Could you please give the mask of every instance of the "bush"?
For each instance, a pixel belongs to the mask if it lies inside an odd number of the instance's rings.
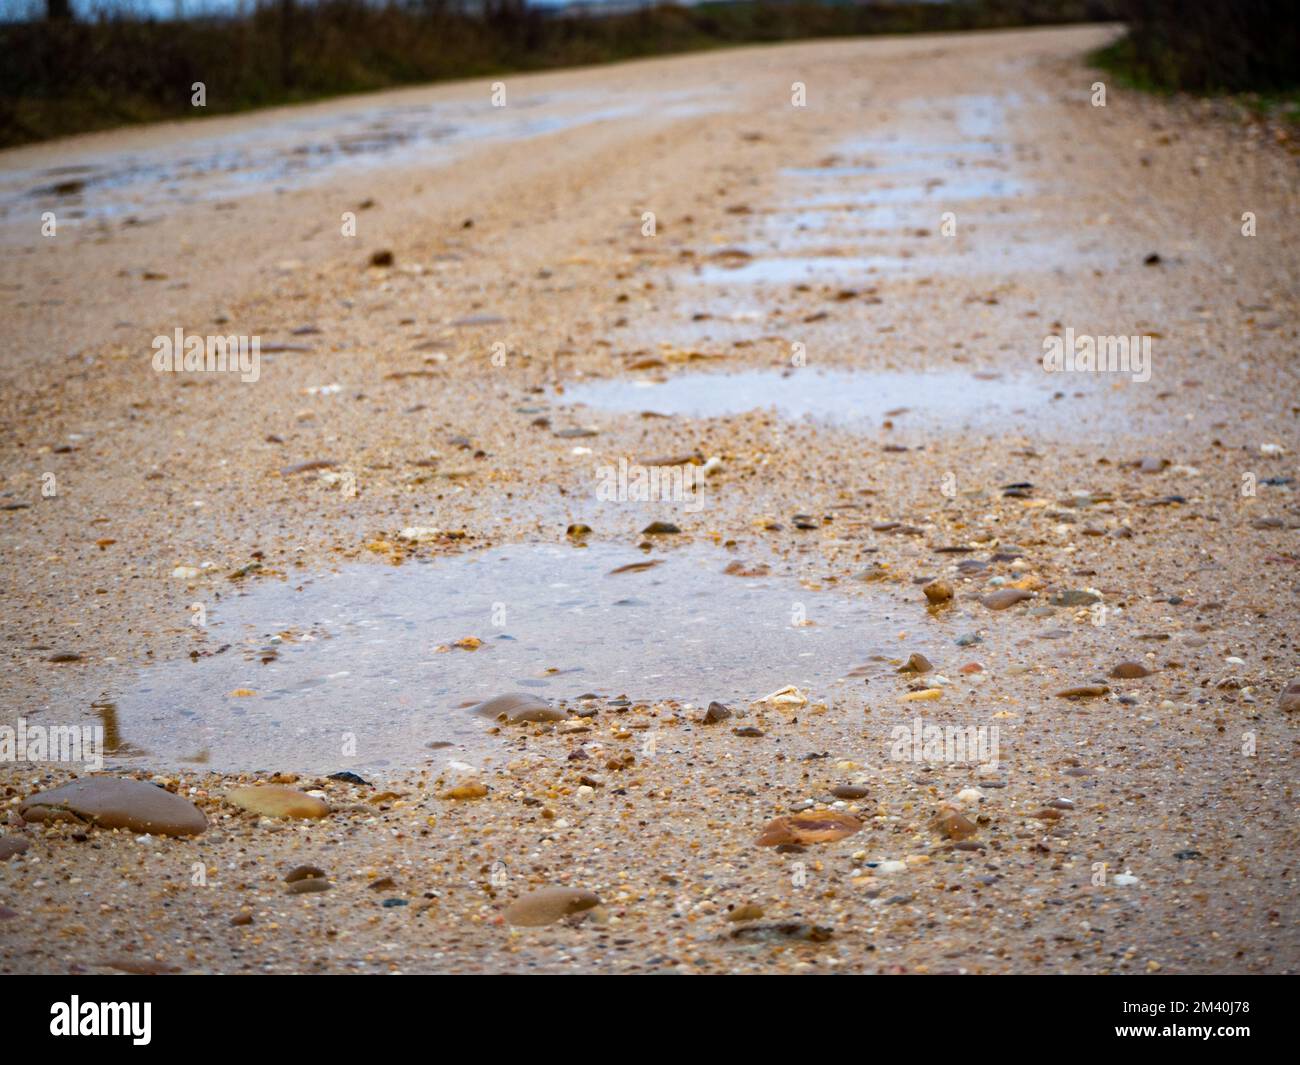
[[[1300,86],[1300,20],[1293,0],[1119,0],[1120,16],[1130,25],[1127,36],[1099,55],[1103,65],[1122,74],[1137,85],[1148,88],[1209,93],[1232,92],[1280,92]]]

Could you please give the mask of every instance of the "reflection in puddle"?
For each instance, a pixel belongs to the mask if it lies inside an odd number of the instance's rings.
[[[738,577],[722,572],[737,555],[685,544],[650,568],[611,574],[616,568],[652,559],[630,547],[595,544],[589,547],[525,545],[392,567],[366,564],[303,580],[258,584],[211,610],[206,646],[231,645],[222,653],[158,664],[118,698],[122,732],[157,761],[190,762],[198,753],[216,769],[291,769],[326,773],[347,768],[504,756],[510,743],[461,707],[504,692],[526,690],[549,700],[627,695],[632,701],[676,698],[702,705],[713,699],[745,704],[789,683],[819,692],[890,643],[904,613],[914,623],[922,608],[806,590],[791,576]],[[473,635],[483,642],[476,651],[454,649],[455,642]],[[793,625],[799,606],[813,625]]]
[[[1081,414],[1078,400],[1058,400],[1062,377],[1007,377],[951,371],[921,373],[799,370],[685,374],[661,381],[615,379],[566,386],[564,402],[623,412],[652,412],[697,417],[725,416],[769,408],[790,419],[810,418],[831,424],[873,426],[889,417],[898,427],[938,425],[950,430],[986,426],[1004,430],[1014,426],[1027,431],[1054,427],[1047,415],[1055,404],[1070,403],[1065,412],[1076,418]],[[1103,403],[1094,401],[1088,413],[1091,418],[1104,411]]]
[[[136,753],[136,749],[131,745],[123,741],[118,716],[118,708],[116,702],[105,699],[91,704],[91,709],[99,719],[103,732],[104,752],[110,754],[125,754]]]

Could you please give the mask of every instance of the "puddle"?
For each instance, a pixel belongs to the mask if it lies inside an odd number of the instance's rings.
[[[988,138],[1004,136],[1007,128],[1007,113],[1009,109],[1019,108],[1023,102],[1018,93],[1002,94],[971,94],[957,97],[953,102],[954,119],[958,130],[963,138]]]
[[[579,126],[651,111],[668,116],[699,114],[705,105],[682,91],[648,96],[627,93],[623,99],[605,97],[597,102],[577,93],[551,94],[519,100],[508,109],[492,108],[488,102],[371,107],[306,115],[286,114],[231,134],[188,139],[138,152],[86,151],[56,168],[0,170],[0,219],[16,212],[26,219],[33,208],[59,207],[79,219],[107,219],[138,212],[156,213],[163,208],[226,199],[275,188],[302,187],[324,180],[345,166],[356,169],[410,164],[445,165],[467,144],[488,141],[525,140]]]
[[[698,267],[689,277],[696,282],[707,284],[737,283],[763,285],[790,285],[815,281],[849,282],[884,269],[896,270],[907,265],[907,260],[896,256],[879,255],[875,256],[835,257],[766,258],[755,259],[737,266],[711,265]]]
[[[529,691],[546,699],[572,701],[587,693],[640,700],[676,698],[702,706],[712,699],[745,704],[787,684],[821,692],[874,654],[898,654],[895,637],[905,616],[910,627],[924,622],[920,606],[805,589],[775,561],[772,577],[744,578],[722,572],[737,554],[689,544],[654,557],[628,546],[524,545],[391,567],[365,563],[304,580],[259,583],[209,609],[206,648],[230,647],[221,654],[159,663],[115,700],[119,738],[154,763],[200,760],[218,770],[280,769],[323,773],[344,769],[508,758],[513,744],[460,707],[507,691]],[[469,635],[483,640],[478,650],[435,651]],[[656,560],[652,569],[612,574],[619,566]],[[813,626],[792,625],[799,605]],[[355,757],[344,755],[348,734],[355,736]],[[909,649],[934,650],[922,636]]]
[[[975,156],[985,159],[1001,156],[1009,150],[1006,145],[988,141],[970,140],[925,140],[909,137],[869,138],[852,139],[841,143],[838,150],[842,154],[858,157],[896,156],[906,158],[913,158],[921,156]]]
[[[1076,394],[1081,383],[1043,374],[1039,377],[984,375],[965,371],[907,372],[826,371],[805,369],[686,374],[662,381],[617,379],[566,385],[563,402],[622,412],[651,412],[699,418],[727,416],[767,408],[790,420],[807,419],[850,427],[877,427],[888,417],[897,428],[942,428],[947,431],[986,428],[1037,435],[1060,428],[1054,414],[1074,420],[1085,414],[1092,419],[1123,406],[1122,400],[1089,386],[1082,403]],[[1072,390],[1063,398],[1053,398],[1066,389]]]
[[[816,208],[778,207],[758,219],[763,233],[779,237],[795,234],[815,234],[822,232],[846,236],[892,236],[899,228],[937,225],[934,209],[924,204],[910,205],[879,205],[871,207],[849,204]]]
[[[781,173],[786,176],[800,178],[856,178],[886,176],[923,176],[977,170],[1002,170],[1004,165],[994,157],[969,160],[940,153],[921,153],[916,156],[896,160],[853,162],[839,161],[818,166],[785,168]]]
[[[972,94],[944,100],[911,124],[936,135],[887,135],[844,140],[818,165],[788,167],[782,171],[792,191],[781,205],[758,222],[758,241],[778,254],[744,263],[707,264],[695,270],[694,279],[707,284],[793,285],[818,281],[849,283],[883,273],[914,276],[943,272],[994,271],[1004,273],[1079,264],[1075,249],[1012,235],[1010,240],[990,240],[978,233],[982,223],[1006,220],[1035,188],[1012,170],[1016,149],[1008,140],[1008,112],[1022,103],[1017,95]],[[919,238],[934,236],[945,211],[959,207],[964,234],[977,234],[976,240],[913,243]],[[900,249],[897,242],[901,236],[909,245]]]
[[[842,141],[819,165],[787,167],[782,171],[790,192],[781,205],[757,221],[755,245],[775,254],[741,263],[711,263],[697,267],[694,280],[711,285],[787,286],[818,282],[846,284],[880,277],[989,272],[1000,274],[1102,265],[1059,238],[1049,240],[1021,229],[1007,229],[1037,188],[1013,171],[1016,150],[1008,140],[1008,110],[1020,105],[1018,96],[966,95],[943,102],[929,118],[943,119],[943,126],[917,121],[937,136],[879,136]],[[962,240],[951,240],[939,232],[945,211],[960,215]],[[1002,231],[989,232],[990,223]]]
[[[864,188],[841,181],[833,181],[835,188],[831,191],[809,195],[795,201],[791,205],[799,208],[836,206],[869,209],[884,205],[928,203],[940,204],[986,199],[1002,199],[1025,196],[1031,191],[1029,184],[1011,176],[974,175],[955,178],[934,178],[921,182],[882,185]]]
[[[931,230],[912,238],[916,251],[906,248],[894,254],[851,255],[835,254],[846,240],[831,240],[827,233],[801,232],[782,243],[773,239],[769,248],[800,252],[798,256],[755,258],[738,265],[712,264],[699,266],[687,277],[696,283],[717,286],[732,284],[759,286],[789,286],[818,283],[847,286],[878,280],[884,272],[895,278],[994,272],[1003,276],[1061,268],[1108,265],[1115,257],[1105,249],[1083,249],[1066,240],[1035,240],[1032,236],[1018,233],[1000,241],[968,236],[959,243],[940,237]]]

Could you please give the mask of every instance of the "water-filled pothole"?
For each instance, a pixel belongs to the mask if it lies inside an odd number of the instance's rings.
[[[805,369],[682,374],[664,379],[609,379],[565,386],[564,402],[620,412],[650,412],[701,418],[733,415],[755,410],[771,409],[787,419],[807,419],[854,428],[877,426],[887,417],[899,428],[915,427],[957,430],[979,427],[1041,433],[1059,429],[1058,419],[1100,418],[1123,407],[1123,399],[1105,394],[1094,381],[1081,382],[1079,375],[1016,376],[965,371],[909,372],[879,372]]]
[[[467,713],[465,705],[515,690],[574,705],[583,695],[649,701],[675,698],[702,706],[713,699],[746,704],[788,684],[822,692],[872,655],[897,654],[896,631],[924,620],[920,606],[892,603],[882,591],[872,597],[806,589],[785,562],[770,561],[770,575],[726,573],[731,563],[759,564],[755,557],[690,544],[651,556],[629,546],[522,545],[389,567],[358,563],[335,573],[257,584],[211,608],[205,645],[218,653],[157,664],[116,701],[122,740],[152,763],[200,761],[220,770],[278,769],[317,772],[504,756],[510,740],[487,733],[491,723]],[[469,636],[482,641],[475,651],[455,646]],[[908,648],[933,651],[921,637]]]
[[[70,158],[74,164],[56,169],[17,168],[0,175],[0,219],[27,213],[33,206],[57,205],[81,218],[109,218],[147,210],[152,215],[167,207],[236,198],[251,193],[313,185],[342,170],[363,170],[378,167],[446,165],[473,144],[489,141],[523,141],[587,125],[631,116],[650,109],[666,115],[686,117],[713,109],[712,102],[684,90],[669,90],[649,96],[636,91],[593,98],[583,93],[553,93],[522,98],[508,109],[492,108],[488,102],[433,101],[417,105],[374,104],[344,109],[317,106],[248,124],[234,132],[154,144],[133,152],[86,150]]]
[[[938,178],[894,184],[888,183],[870,186],[836,179],[817,182],[815,178],[807,177],[808,182],[829,185],[829,189],[803,196],[792,204],[797,207],[821,208],[835,206],[868,209],[883,205],[916,204],[920,203],[942,205],[977,200],[997,200],[1026,196],[1031,187],[1021,179],[1000,175],[972,175],[955,178]]]

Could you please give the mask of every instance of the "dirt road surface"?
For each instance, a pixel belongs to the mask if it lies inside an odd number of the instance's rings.
[[[0,522],[4,687],[0,713],[0,972],[1294,972],[1300,964],[1295,882],[1298,551],[1297,168],[1288,144],[1195,106],[1097,88],[1083,57],[1116,31],[1081,28],[787,45],[411,90],[241,116],[99,134],[0,154],[2,375]],[[19,749],[54,728],[102,728],[104,771],[161,783],[204,811],[208,830],[186,839],[22,816],[30,796],[90,770]],[[154,344],[185,335],[261,338],[255,372],[158,372]],[[236,786],[275,781],[326,800],[325,817],[262,818],[227,801]],[[468,714],[466,706],[511,690],[545,700],[563,719],[510,724]],[[1043,366],[1054,336],[1119,356],[1107,372]],[[285,875],[307,864],[330,889],[297,894]],[[574,889],[549,909],[532,891]],[[732,716],[705,724],[713,699]]]

